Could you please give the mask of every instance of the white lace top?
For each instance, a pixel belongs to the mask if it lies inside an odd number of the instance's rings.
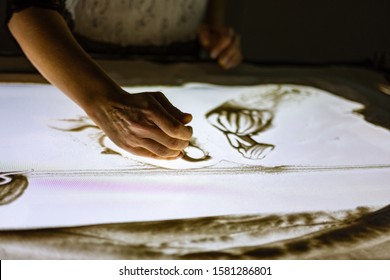
[[[195,39],[196,35],[196,30],[203,18],[207,4],[207,0],[67,0],[66,5],[74,20],[74,31],[83,36],[96,41],[124,46],[159,46],[168,45],[174,42],[185,42]]]

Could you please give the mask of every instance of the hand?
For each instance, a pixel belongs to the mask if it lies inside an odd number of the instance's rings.
[[[191,121],[192,116],[181,112],[168,101],[162,93],[150,93],[130,94],[122,90],[90,57],[77,43],[62,16],[56,11],[32,7],[13,14],[8,25],[11,32],[18,42],[29,59],[48,81],[57,87],[75,102],[84,109],[89,116],[106,134],[115,144],[129,152],[136,155],[161,159],[174,159],[182,156],[182,150],[187,146],[192,134],[192,128],[184,125]],[[77,76],[73,70],[77,68]]]
[[[221,67],[226,69],[230,69],[236,67],[241,63],[242,59],[241,49],[240,44],[240,37],[236,34],[232,28],[222,27],[212,27],[205,25],[203,25],[199,28],[198,33],[200,42],[204,49],[209,52],[211,58],[216,59]]]
[[[106,134],[116,145],[133,154],[140,156],[149,157],[157,159],[176,159],[182,157],[182,152],[189,144],[189,140],[192,136],[192,128],[184,125],[192,121],[192,115],[182,112],[171,104],[165,96],[160,92],[146,92],[135,94],[130,94],[122,90],[120,93],[111,97],[96,101],[85,110],[90,117]]]

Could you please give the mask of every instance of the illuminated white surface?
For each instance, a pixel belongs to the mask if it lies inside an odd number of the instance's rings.
[[[103,223],[171,219],[218,215],[287,212],[348,209],[359,206],[387,205],[390,194],[390,131],[368,123],[352,111],[362,108],[360,104],[343,99],[315,88],[295,86],[283,86],[288,89],[297,88],[306,93],[284,99],[276,104],[269,97],[269,92],[275,90],[276,85],[240,87],[225,87],[197,84],[190,84],[183,87],[157,87],[127,88],[131,92],[162,90],[176,106],[194,115],[193,126],[197,144],[212,157],[208,161],[192,163],[179,160],[174,162],[149,160],[132,156],[114,146],[109,140],[105,140],[106,146],[121,152],[124,156],[101,154],[102,148],[97,142],[95,129],[87,129],[80,132],[65,132],[54,128],[69,126],[63,119],[73,119],[84,116],[84,112],[51,86],[27,85],[4,85],[0,87],[0,120],[2,129],[0,136],[0,171],[12,171],[33,170],[28,174],[29,186],[22,196],[10,204],[0,206],[0,229],[65,226]],[[269,128],[251,137],[258,142],[276,146],[262,159],[248,159],[231,147],[225,135],[207,120],[206,114],[227,102],[232,107],[258,110],[273,109],[274,117]],[[282,170],[275,167],[287,166]]]

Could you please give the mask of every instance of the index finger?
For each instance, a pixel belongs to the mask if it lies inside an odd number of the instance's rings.
[[[171,137],[182,140],[189,140],[192,136],[193,131],[192,127],[184,125],[168,112],[163,106],[163,105],[156,100],[156,107],[151,116],[151,120],[166,134]]]
[[[218,42],[213,46],[212,47],[210,54],[210,56],[214,59],[220,56],[221,53],[230,45],[231,45],[234,39],[234,33],[233,29],[229,28],[227,31],[223,32],[225,34],[221,34],[221,36]]]
[[[187,113],[185,113],[180,110],[172,104],[164,94],[160,92],[152,92],[153,97],[164,107],[166,111],[178,120],[183,124],[188,124],[192,119],[192,115]]]

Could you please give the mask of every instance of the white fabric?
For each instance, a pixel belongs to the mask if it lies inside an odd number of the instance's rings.
[[[68,0],[66,2],[67,8],[72,15],[75,25],[75,32],[92,40],[124,46],[156,46],[167,45],[176,42],[183,42],[195,39],[197,26],[201,23],[207,4],[207,0],[166,0],[162,1],[150,0]]]

